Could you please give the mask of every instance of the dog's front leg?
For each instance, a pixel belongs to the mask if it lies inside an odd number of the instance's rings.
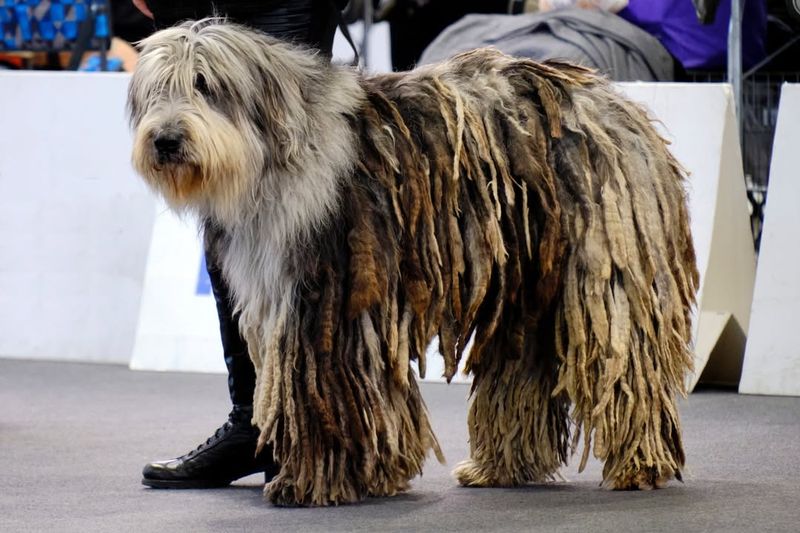
[[[373,319],[365,312],[351,321],[331,313],[335,303],[323,289],[321,294],[305,295],[301,302],[277,322],[276,333],[262,356],[255,402],[255,421],[262,430],[261,443],[274,445],[275,459],[281,464],[281,471],[265,488],[265,496],[274,504],[289,506],[323,506],[358,502],[369,496],[391,496],[408,488],[410,479],[420,473],[427,450],[438,449],[412,370],[405,368],[405,379],[398,379]]]

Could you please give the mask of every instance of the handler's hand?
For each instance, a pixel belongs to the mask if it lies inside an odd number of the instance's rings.
[[[133,4],[137,8],[146,16],[151,19],[155,18],[147,5],[146,0],[132,0]]]

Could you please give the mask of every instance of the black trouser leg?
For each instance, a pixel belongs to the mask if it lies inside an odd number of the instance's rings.
[[[250,359],[246,342],[242,337],[238,325],[238,315],[234,315],[230,289],[223,277],[221,269],[213,253],[206,247],[205,251],[207,268],[218,313],[223,354],[228,373],[228,384],[230,396],[235,411],[240,410],[249,410],[251,415],[256,376],[254,367]]]

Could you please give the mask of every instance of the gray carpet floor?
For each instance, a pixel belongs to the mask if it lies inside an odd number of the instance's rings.
[[[443,467],[430,458],[423,477],[414,480],[411,492],[394,498],[369,500],[364,504],[324,509],[280,509],[263,502],[259,477],[248,477],[225,489],[178,491],[152,490],[140,485],[140,470],[147,461],[180,455],[207,438],[224,420],[228,410],[225,376],[135,372],[116,366],[0,360],[0,531],[108,532],[347,531],[615,531],[800,531],[800,398],[751,397],[724,392],[697,392],[681,405],[689,464],[684,484],[673,483],[663,490],[648,492],[611,492],[599,488],[601,465],[594,462],[580,475],[572,464],[562,472],[569,481],[515,489],[468,489],[459,487],[449,474],[453,465],[467,456],[466,386],[425,384],[422,388],[449,464]]]

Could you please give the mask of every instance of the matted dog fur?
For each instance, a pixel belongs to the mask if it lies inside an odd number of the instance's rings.
[[[369,76],[352,69],[329,65],[324,57],[236,25],[210,19],[162,31],[145,40],[129,97],[136,169],[173,209],[198,214],[212,239],[211,245],[233,290],[257,375],[254,422],[261,430],[260,446],[272,446],[282,470],[264,491],[277,504],[323,505],[349,502],[406,491],[430,450],[443,460],[410,364],[415,359],[424,375],[426,346],[437,335],[448,378],[453,376],[469,338],[475,338],[465,366],[474,376],[469,414],[470,458],[456,467],[457,480],[468,486],[510,486],[552,479],[582,441],[581,468],[591,453],[605,463],[604,484],[619,489],[654,487],[680,474],[684,459],[676,401],[690,367],[690,312],[698,280],[687,212],[683,173],[642,108],[619,95],[604,78],[577,66],[512,58],[492,49],[477,50],[409,73]]]

